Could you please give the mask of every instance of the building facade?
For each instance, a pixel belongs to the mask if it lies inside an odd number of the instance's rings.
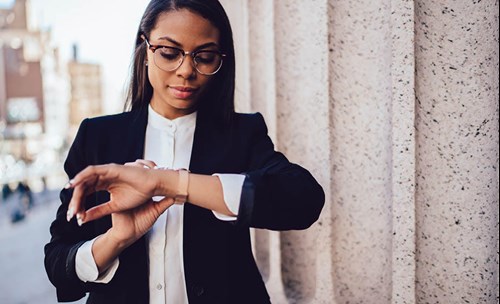
[[[101,67],[97,64],[87,63],[79,61],[77,46],[73,46],[73,59],[68,64],[68,72],[70,80],[71,99],[70,100],[70,126],[74,135],[82,120],[86,118],[102,115],[102,80]]]
[[[64,148],[64,144],[68,127],[68,80],[64,70],[61,66],[57,47],[52,45],[50,31],[41,31],[31,24],[29,0],[16,0],[11,8],[0,9],[0,136],[2,140],[0,147],[2,174],[0,178],[0,184],[9,183],[42,177],[47,175],[54,163],[60,161],[60,154]]]

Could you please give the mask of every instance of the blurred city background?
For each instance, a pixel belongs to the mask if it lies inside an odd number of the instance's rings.
[[[0,303],[55,303],[55,290],[48,281],[43,268],[43,246],[49,239],[48,228],[58,205],[58,191],[65,182],[66,178],[62,165],[80,122],[83,118],[122,111],[126,86],[135,33],[142,13],[149,0],[133,1],[124,6],[121,1],[35,0],[0,0],[0,186],[2,191],[0,201]]]

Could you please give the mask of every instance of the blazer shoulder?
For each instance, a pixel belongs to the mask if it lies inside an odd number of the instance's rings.
[[[100,116],[85,119],[88,125],[101,127],[111,125],[118,125],[130,122],[131,119],[133,119],[135,113],[131,112],[125,112],[116,114]]]
[[[267,127],[263,116],[260,112],[257,112],[253,113],[235,113],[234,117],[235,127],[239,129],[248,129],[253,130],[257,129],[261,130],[262,129],[267,132]]]
[[[133,127],[140,128],[147,122],[147,116],[142,115],[139,111],[125,112],[117,114],[102,116],[91,118],[86,119],[81,125],[85,124],[89,134],[102,136],[106,134],[111,134],[118,135],[116,134],[126,133],[133,129]]]

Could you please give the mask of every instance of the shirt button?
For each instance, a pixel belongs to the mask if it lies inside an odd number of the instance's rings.
[[[163,284],[159,284],[155,287],[157,287],[157,290],[161,290],[163,286],[161,285]]]

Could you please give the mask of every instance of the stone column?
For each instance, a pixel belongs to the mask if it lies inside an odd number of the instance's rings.
[[[332,209],[333,239],[332,246],[334,266],[333,276],[334,298],[338,303],[390,303],[392,290],[392,178],[392,95],[393,85],[391,76],[392,56],[391,29],[391,1],[339,1],[330,1],[330,84],[332,132]]]
[[[392,86],[392,217],[393,221],[392,228],[392,296],[391,303],[398,304],[415,304],[415,252],[416,248],[415,239],[415,101],[414,85],[415,81],[414,38],[414,4],[412,0],[391,0],[391,36],[392,58],[391,70]]]
[[[417,184],[417,303],[498,303],[498,216],[499,212],[498,175],[499,148],[498,101],[499,84],[498,1],[442,1],[416,0],[416,74]]]
[[[330,120],[329,116],[330,106],[328,95],[328,57],[327,4],[325,0],[276,0],[274,6],[275,24],[276,88],[276,104],[278,147],[292,161],[300,164],[309,169],[323,186],[327,196],[327,201],[321,220],[306,231],[293,231],[281,233],[281,269],[284,291],[289,303],[332,303],[327,297],[331,288],[331,256],[328,241],[331,233],[329,229],[331,217],[329,191],[329,171],[325,169],[331,166],[329,145],[330,137]]]

